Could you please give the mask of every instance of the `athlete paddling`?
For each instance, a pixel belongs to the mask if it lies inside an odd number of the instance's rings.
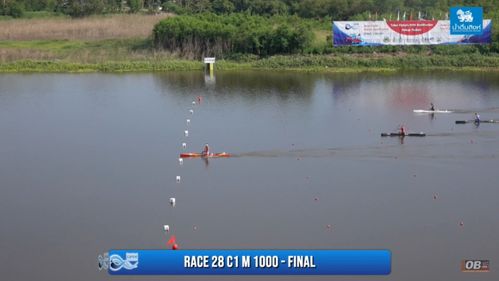
[[[399,132],[401,136],[405,136],[406,135],[406,131],[404,126],[402,125],[401,124],[399,131]]]
[[[480,117],[478,113],[475,113],[475,115],[474,122],[478,124],[479,122],[480,124]]]
[[[208,144],[205,144],[204,148],[201,154],[203,156],[201,157],[206,157],[210,155],[210,149]]]

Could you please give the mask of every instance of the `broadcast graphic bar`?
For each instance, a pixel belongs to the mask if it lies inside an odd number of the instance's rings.
[[[110,250],[107,271],[112,275],[388,275],[391,271],[391,252],[387,250],[175,250]]]

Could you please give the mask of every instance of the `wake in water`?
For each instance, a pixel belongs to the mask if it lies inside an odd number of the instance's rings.
[[[499,107],[489,107],[491,108],[473,109],[446,109],[453,112],[451,113],[453,113],[471,114],[477,112],[483,113],[490,112],[499,112]]]
[[[256,151],[240,153],[233,156],[240,157],[283,158],[283,157],[294,158],[364,158],[368,159],[385,158],[406,158],[419,159],[423,158],[440,159],[495,159],[499,159],[499,141],[497,132],[483,131],[485,132],[449,133],[435,133],[426,135],[436,137],[459,136],[459,138],[449,142],[427,143],[421,143],[413,142],[409,145],[405,145],[393,139],[394,143],[389,140],[383,142],[390,144],[384,144],[369,146],[360,146],[329,148],[316,148],[304,149]],[[479,137],[479,141],[474,141],[475,137]],[[473,136],[473,138],[464,138],[462,137]]]

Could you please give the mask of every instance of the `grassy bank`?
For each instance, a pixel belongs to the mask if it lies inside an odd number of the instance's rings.
[[[346,55],[294,55],[292,56],[277,56],[268,58],[245,61],[221,60],[216,63],[216,70],[242,70],[246,69],[283,70],[318,72],[354,72],[377,71],[394,71],[405,69],[431,70],[435,69],[457,71],[499,71],[499,56],[458,56],[454,57],[409,55],[403,57],[387,56],[373,58],[368,56],[363,57]],[[95,63],[83,63],[64,60],[19,60],[0,64],[0,72],[154,72],[167,71],[202,70],[204,65],[199,61],[179,59],[171,58],[136,60],[106,61]]]
[[[73,19],[62,17],[30,20],[22,19],[0,21],[0,72],[136,72],[190,70],[202,70],[203,66],[199,59],[191,60],[181,57],[179,53],[152,48],[151,32],[154,25],[162,19],[171,15],[125,15],[97,16],[80,19]],[[391,71],[402,69],[437,69],[487,71],[499,71],[499,54],[485,51],[473,46],[403,47],[364,48],[354,47],[332,48],[328,29],[329,23],[312,22],[308,23],[315,29],[312,48],[330,50],[326,52],[313,52],[309,54],[279,55],[261,58],[255,55],[239,55],[235,54],[217,57],[216,70],[260,69],[326,72]]]

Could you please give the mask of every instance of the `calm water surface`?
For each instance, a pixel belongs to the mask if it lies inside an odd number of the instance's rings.
[[[209,81],[199,72],[164,74],[78,74],[0,75],[0,280],[192,280],[258,279],[253,277],[111,277],[97,269],[96,256],[110,249],[137,248],[149,249],[164,248],[168,238],[161,229],[167,223],[183,249],[289,249],[390,249],[393,254],[393,273],[386,277],[349,277],[348,280],[491,280],[499,280],[499,124],[455,125],[453,121],[471,119],[473,111],[480,111],[483,119],[499,119],[499,74],[477,73],[318,74],[262,72],[216,73],[216,81]],[[209,143],[213,151],[234,152],[238,157],[212,160],[188,159],[180,166],[177,159],[185,140],[188,151],[200,151],[204,143]],[[459,264],[462,258],[491,259],[492,272],[472,275],[460,273]],[[424,138],[380,138],[380,133],[394,131],[401,122],[411,131],[424,131],[429,135]],[[430,102],[443,109],[461,109],[463,114],[416,115],[411,110],[428,108]],[[309,277],[310,280],[339,280],[345,277]],[[275,280],[305,279],[301,277],[262,277]],[[190,103],[200,94],[204,103],[194,106]],[[169,197],[177,197],[177,206],[173,208],[168,205]],[[174,181],[177,174],[183,177],[179,185]],[[189,129],[189,137],[184,137],[184,129]],[[188,127],[185,118],[193,120]]]

